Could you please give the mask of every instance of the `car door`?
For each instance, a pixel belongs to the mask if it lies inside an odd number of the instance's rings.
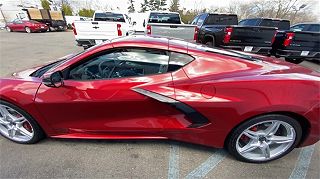
[[[62,87],[56,88],[48,87],[42,84],[39,89],[35,101],[37,108],[45,117],[50,126],[57,130],[80,132],[103,132],[116,131],[121,132],[154,131],[158,131],[162,130],[170,118],[182,117],[180,113],[169,105],[136,92],[136,89],[143,89],[153,91],[173,98],[174,94],[174,90],[171,73],[167,73],[169,57],[168,52],[159,50],[147,49],[126,48],[106,52],[99,55],[94,55],[88,59],[68,69],[67,76]]]

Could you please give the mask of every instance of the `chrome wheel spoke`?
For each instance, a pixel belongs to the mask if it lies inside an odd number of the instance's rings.
[[[246,153],[254,150],[259,146],[256,144],[252,144],[254,143],[250,142],[243,147],[239,149],[240,154],[241,153]]]
[[[17,131],[21,134],[27,137],[31,138],[32,137],[32,133],[27,130],[23,127],[17,127]]]
[[[16,130],[15,130],[12,128],[8,130],[9,137],[13,138],[13,136],[14,138],[16,134]]]
[[[249,129],[245,131],[244,132],[243,134],[252,139],[258,139],[258,133],[250,130]]]
[[[281,144],[286,143],[293,142],[294,138],[293,140],[293,137],[289,136],[275,136],[275,135],[271,137],[268,139],[274,143]]]
[[[270,126],[266,129],[264,131],[265,135],[273,135],[277,132],[279,128],[281,123],[278,121],[273,121]]]
[[[270,148],[268,144],[264,141],[261,145],[260,148],[264,157],[268,159],[269,157],[270,159]]]

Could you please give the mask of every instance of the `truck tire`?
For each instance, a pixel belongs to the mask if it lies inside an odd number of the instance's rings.
[[[285,61],[296,64],[299,64],[305,60],[303,59],[295,59],[289,58],[285,58]]]
[[[205,44],[206,46],[211,47],[215,47],[215,38],[213,37],[209,39]]]

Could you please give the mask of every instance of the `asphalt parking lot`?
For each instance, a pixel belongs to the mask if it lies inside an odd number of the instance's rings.
[[[320,179],[320,142],[312,146],[293,150],[290,154],[278,160],[264,164],[250,164],[237,161],[226,153],[223,149],[216,149],[190,144],[171,141],[139,140],[78,140],[56,139],[46,139],[37,144],[31,145],[15,144],[0,136],[0,178],[315,178]],[[2,31],[0,35],[0,77],[8,75],[13,72],[50,61],[71,53],[80,52],[81,48],[76,46],[72,32],[36,33],[31,34],[21,33],[10,33]],[[310,62],[303,62],[302,65],[320,72],[320,66]]]

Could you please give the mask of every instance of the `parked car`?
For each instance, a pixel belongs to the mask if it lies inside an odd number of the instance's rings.
[[[180,14],[176,12],[158,12],[152,11],[148,13],[147,19],[144,20],[143,25],[145,28],[145,34],[155,36],[161,36],[172,37],[186,40],[187,41],[194,41],[194,39],[195,25],[185,24],[182,23],[180,16]]]
[[[273,58],[240,52],[215,49],[175,39],[143,36],[130,36],[112,40],[51,64],[19,72],[10,77],[0,79],[0,133],[6,138],[18,143],[35,143],[46,136],[57,138],[112,139],[172,139],[220,148],[226,147],[232,155],[240,160],[258,163],[272,161],[287,154],[294,148],[313,144],[320,140],[319,126],[320,102],[319,90],[320,74],[303,67]]]
[[[16,19],[6,25],[6,29],[8,32],[19,31],[30,33],[33,32],[44,32],[48,31],[48,27],[47,25],[36,21],[30,20],[24,20]]]
[[[123,36],[127,36],[130,34],[134,33],[131,22],[128,16],[122,13],[112,12],[96,11],[93,17],[93,21],[75,21],[73,24],[73,30],[77,44],[77,45],[85,48],[85,49],[100,43],[104,41]]]
[[[249,19],[244,19],[240,21],[238,25],[245,26],[260,26],[271,27],[275,27],[279,30],[289,30],[290,26],[290,22],[289,20],[274,18],[253,18]]]
[[[272,54],[278,57],[284,57],[286,61],[298,64],[305,60],[320,60],[320,23],[302,23],[291,26],[290,30],[284,31],[279,31],[276,35],[275,40],[272,47],[273,47]]]
[[[89,18],[81,16],[65,16],[65,18],[67,25],[69,29],[72,29],[72,23],[75,21],[89,21]]]
[[[272,48],[272,41],[277,29],[274,25],[268,27],[269,23],[263,23],[271,20],[267,19],[259,19],[260,23],[252,24],[254,25],[243,23],[247,21],[242,21],[242,25],[238,25],[238,19],[237,15],[233,14],[218,14],[204,13],[195,17],[192,24],[197,25],[197,28],[194,35],[195,40],[199,43],[205,44],[212,47],[219,47],[249,52],[266,55],[270,55],[270,51]],[[287,23],[286,20],[282,22]],[[290,26],[288,24],[288,29]]]

